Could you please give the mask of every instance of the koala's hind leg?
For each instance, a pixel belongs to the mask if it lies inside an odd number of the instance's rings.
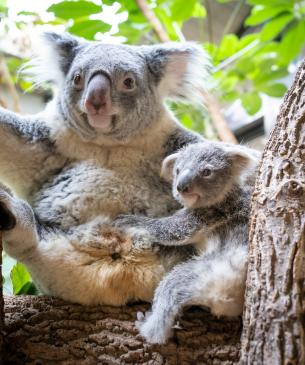
[[[221,252],[214,252],[204,255],[197,259],[193,259],[183,264],[176,266],[162,281],[156,291],[152,308],[152,312],[147,314],[144,319],[137,322],[137,326],[141,334],[148,342],[161,344],[166,342],[171,333],[175,318],[185,305],[201,305],[209,308],[213,314],[218,315],[235,316],[241,314],[243,306],[246,272],[247,247],[240,246],[238,247],[231,247]]]
[[[17,259],[22,259],[23,255],[26,255],[29,250],[37,246],[38,242],[38,237],[36,219],[33,211],[27,202],[24,201],[13,196],[11,192],[4,186],[0,183],[0,228],[4,242],[4,249],[9,255]]]

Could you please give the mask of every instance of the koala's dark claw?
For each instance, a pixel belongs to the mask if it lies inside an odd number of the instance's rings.
[[[10,212],[4,203],[0,202],[0,230],[9,230],[13,229],[16,225],[16,219],[14,215]]]

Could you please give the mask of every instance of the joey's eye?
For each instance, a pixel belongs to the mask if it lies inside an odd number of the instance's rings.
[[[178,167],[176,170],[176,171],[177,176],[180,172],[180,169]]]
[[[80,90],[83,86],[83,79],[80,73],[76,73],[73,78],[73,84],[76,89]]]
[[[131,76],[126,77],[123,81],[123,85],[122,86],[124,90],[126,90],[131,91],[135,89],[136,85],[135,79]]]
[[[208,168],[206,168],[202,170],[202,175],[206,177],[210,176],[212,174],[212,170]]]

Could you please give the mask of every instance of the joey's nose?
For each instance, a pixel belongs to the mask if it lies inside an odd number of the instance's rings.
[[[97,74],[90,80],[87,88],[87,92],[85,100],[85,108],[88,113],[91,114],[108,113],[111,107],[110,90],[110,81],[105,75],[101,74]]]
[[[187,193],[191,192],[192,175],[190,171],[188,170],[187,170],[183,172],[182,173],[179,177],[177,185],[177,191],[180,193]]]

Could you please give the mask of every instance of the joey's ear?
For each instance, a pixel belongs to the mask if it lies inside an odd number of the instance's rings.
[[[228,145],[225,149],[228,154],[229,157],[233,163],[236,170],[242,170],[245,168],[258,162],[257,155],[252,155],[249,151],[248,153],[247,149],[237,145],[235,147],[234,145],[230,146]]]
[[[175,153],[173,154],[168,156],[163,160],[161,170],[161,177],[167,181],[172,181],[173,177],[173,169],[179,153]]]
[[[82,43],[81,41],[67,33],[61,34],[53,32],[44,32],[34,44],[34,50],[37,55],[26,66],[23,72],[31,76],[34,80],[36,84],[40,84],[46,81],[52,81],[57,84],[61,84],[69,70],[75,56]]]
[[[207,87],[207,80],[209,68],[209,59],[205,51],[199,46],[191,42],[184,43],[167,43],[160,45],[150,46],[146,46],[146,58],[149,70],[155,78],[162,98],[169,98],[184,101],[188,101],[202,103],[202,96],[201,91]]]

